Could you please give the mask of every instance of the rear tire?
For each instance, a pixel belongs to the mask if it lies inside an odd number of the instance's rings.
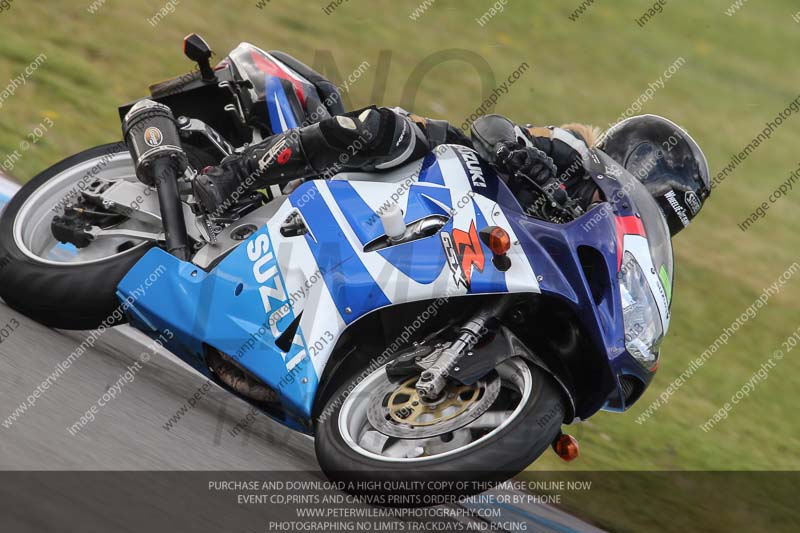
[[[69,170],[91,161],[111,157],[117,166],[125,164],[126,146],[120,142],[96,147],[67,158],[39,174],[21,188],[8,204],[0,218],[0,295],[10,307],[47,326],[64,329],[94,329],[104,321],[112,322],[111,316],[120,304],[115,294],[118,283],[137,261],[153,246],[149,243],[141,243],[128,250],[104,259],[78,264],[50,262],[36,258],[23,250],[15,235],[15,222],[27,200],[55,177],[69,182]],[[86,173],[75,173],[74,182],[78,183]],[[131,176],[136,175],[128,155]],[[54,207],[61,198],[49,198]],[[103,169],[96,175],[103,176]]]

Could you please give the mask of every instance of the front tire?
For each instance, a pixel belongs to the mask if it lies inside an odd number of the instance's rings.
[[[80,182],[97,178],[135,180],[135,171],[127,149],[122,142],[95,147],[65,159],[36,176],[21,188],[8,204],[0,219],[0,295],[9,306],[37,321],[54,328],[71,329],[93,329],[109,319],[119,305],[115,290],[120,280],[152,245],[146,242],[111,241],[109,250],[98,255],[92,244],[80,251],[57,243],[49,232],[50,223],[66,193],[74,195]]]
[[[416,439],[416,447],[411,448],[371,427],[369,417],[363,414],[382,395],[382,389],[374,387],[377,381],[386,380],[384,368],[380,368],[358,383],[352,380],[344,384],[329,400],[326,408],[318,419],[315,444],[318,461],[328,477],[335,481],[466,482],[483,481],[500,482],[522,471],[547,449],[559,433],[565,412],[562,396],[554,380],[540,368],[516,357],[501,363],[497,370],[503,380],[503,389],[513,388],[511,375],[519,375],[524,382],[516,393],[520,400],[506,420],[490,409],[466,426],[433,438]],[[482,417],[494,417],[502,422],[494,429],[470,442],[466,442],[464,432],[475,433],[470,427],[486,425]],[[437,442],[437,438],[443,441],[458,439],[464,444],[448,449]],[[415,457],[402,457],[404,450],[410,450]],[[502,402],[502,392],[494,402]],[[435,448],[441,453],[428,453]],[[507,396],[515,397],[512,390]]]

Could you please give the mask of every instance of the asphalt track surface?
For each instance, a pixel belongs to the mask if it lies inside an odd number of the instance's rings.
[[[198,403],[168,429],[164,426],[206,382],[205,378],[164,349],[151,350],[152,342],[143,334],[125,325],[106,332],[47,388],[34,398],[34,390],[85,340],[86,333],[53,331],[0,304],[0,328],[11,329],[0,342],[0,532],[32,531],[270,531],[270,520],[297,519],[292,508],[239,505],[234,495],[208,490],[208,479],[267,479],[273,471],[297,480],[325,481],[314,456],[312,440],[262,415],[252,416],[250,405],[214,385],[209,388]],[[600,531],[548,505],[533,505],[503,508],[503,517],[484,520],[458,517],[457,522],[526,523],[528,531]],[[115,396],[98,409],[94,419],[73,432],[69,430],[105,394],[116,389]],[[9,417],[30,396],[34,403],[12,421]],[[139,363],[132,380],[119,387],[120,377]],[[253,421],[236,436],[229,432],[237,424],[249,419]],[[141,363],[144,352],[149,355],[147,362]]]

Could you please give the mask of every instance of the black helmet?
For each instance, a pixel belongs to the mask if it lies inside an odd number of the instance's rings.
[[[605,133],[598,143],[598,147],[624,167],[644,184],[661,208],[673,236],[689,224],[690,220],[696,216],[710,193],[710,183],[708,165],[702,150],[686,131],[667,119],[654,115],[643,115],[626,119],[616,124]]]

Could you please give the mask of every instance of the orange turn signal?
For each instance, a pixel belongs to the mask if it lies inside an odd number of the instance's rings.
[[[509,235],[506,230],[498,226],[489,226],[481,230],[481,238],[495,256],[503,256],[508,252],[511,246],[511,240]]]
[[[568,462],[577,458],[579,454],[579,447],[577,439],[567,434],[562,434],[553,442],[553,449],[560,458]]]

